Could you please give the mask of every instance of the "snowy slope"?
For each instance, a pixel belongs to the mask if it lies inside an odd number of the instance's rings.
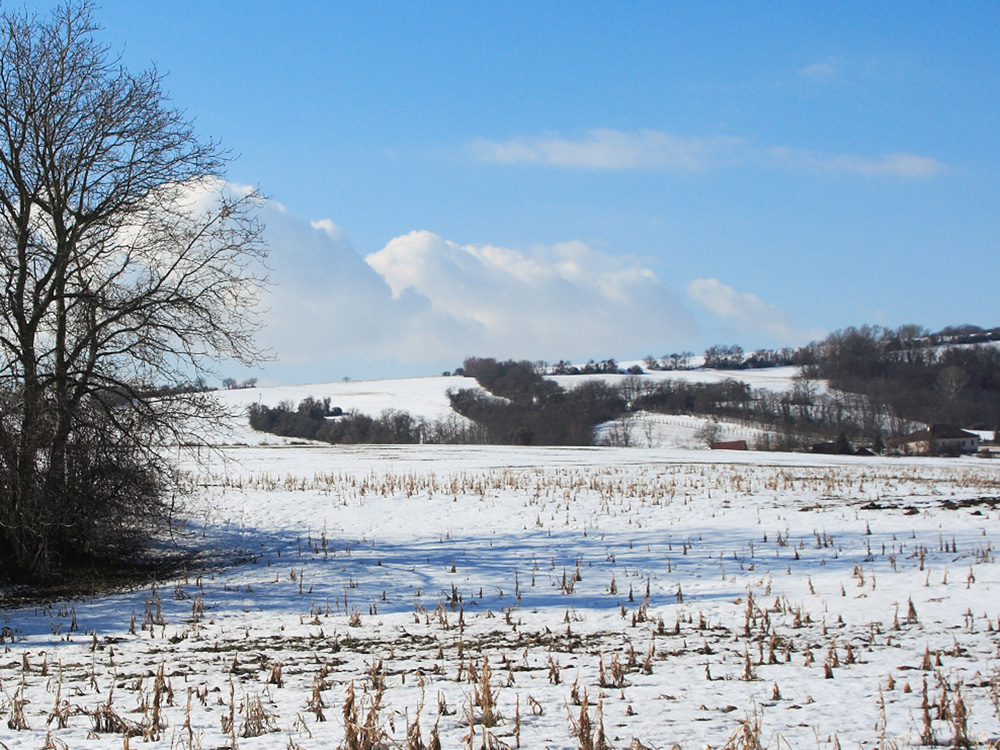
[[[218,392],[217,396],[238,418],[225,429],[233,431],[228,441],[221,435],[218,439],[222,442],[257,444],[284,444],[292,441],[255,432],[246,428],[243,416],[250,405],[257,403],[273,407],[285,401],[295,405],[306,398],[331,399],[331,405],[375,416],[388,409],[406,411],[415,417],[428,420],[451,418],[464,419],[451,411],[447,394],[448,389],[475,388],[479,385],[471,377],[437,377],[337,382],[307,385],[262,387]],[[704,447],[696,435],[706,419],[673,415],[639,414],[633,428],[634,444],[647,447]],[[641,376],[646,381],[680,380],[690,382],[720,382],[734,377],[749,383],[754,388],[764,388],[778,392],[790,390],[794,386],[797,368],[782,367],[747,371],[687,370],[675,371],[650,371]],[[618,384],[630,375],[576,375],[551,378],[568,390],[594,378]],[[750,443],[761,433],[739,425],[722,422],[720,439],[747,439]]]
[[[386,410],[406,411],[416,418],[430,421],[449,418],[463,419],[452,411],[447,394],[448,389],[476,387],[476,382],[472,378],[439,377],[335,382],[308,385],[258,387],[253,388],[218,391],[216,397],[230,409],[235,418],[216,438],[221,442],[259,444],[285,444],[291,441],[250,430],[246,423],[246,410],[252,403],[273,407],[285,402],[295,406],[307,397],[322,400],[330,397],[332,407],[339,407],[345,412],[355,411],[376,417]]]
[[[354,381],[341,381],[329,383],[292,386],[278,386],[219,391],[218,396],[224,403],[236,407],[244,407],[256,403],[274,407],[284,401],[289,401],[296,405],[308,396],[321,400],[329,397],[333,406],[339,406],[346,412],[354,410],[375,416],[387,409],[406,411],[416,417],[430,420],[445,417],[452,413],[447,396],[448,389],[476,387],[476,383],[472,378],[439,377]]]

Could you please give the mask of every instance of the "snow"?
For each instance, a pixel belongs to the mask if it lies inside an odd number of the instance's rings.
[[[233,407],[246,407],[254,402],[273,407],[286,400],[296,405],[308,396],[320,400],[330,397],[332,406],[339,406],[346,412],[354,410],[376,416],[384,410],[407,411],[415,417],[431,420],[447,417],[452,413],[447,395],[449,389],[476,387],[476,382],[470,377],[432,377],[378,380],[348,380],[330,383],[295,386],[278,386],[220,391],[218,395],[222,402]]]
[[[149,747],[333,748],[345,744],[344,705],[352,682],[363,720],[383,682],[377,718],[390,746],[407,747],[407,725],[417,721],[425,745],[435,725],[443,747],[460,747],[482,712],[484,662],[501,719],[492,728],[476,722],[472,747],[577,748],[584,693],[588,717],[614,747],[722,748],[748,718],[758,722],[764,747],[918,747],[924,730],[923,685],[927,683],[930,730],[945,745],[955,736],[937,705],[963,696],[972,741],[996,741],[1000,734],[997,704],[1000,572],[997,566],[1000,462],[979,459],[897,459],[695,450],[684,436],[703,420],[663,424],[658,447],[558,448],[475,446],[331,446],[266,440],[241,425],[225,430],[217,450],[184,460],[190,487],[179,542],[200,552],[201,566],[144,589],[2,610],[0,742],[4,748],[121,748],[122,734],[96,728],[97,717],[115,715],[150,737]],[[230,406],[327,397],[344,409],[400,408],[429,417],[446,414],[445,390],[459,378],[430,378],[224,392]],[[256,724],[276,730],[252,738]],[[16,730],[19,715],[31,729]]]
[[[719,383],[728,380],[743,381],[755,389],[765,389],[777,392],[791,391],[799,377],[800,368],[792,366],[777,367],[736,370],[721,370],[697,368],[686,370],[647,370],[640,376],[643,380],[655,382],[670,380],[676,380],[694,383]],[[566,388],[571,388],[580,383],[588,376],[572,375],[560,375],[551,378]],[[613,383],[622,382],[629,375],[604,375],[603,378]],[[634,364],[642,363],[619,363],[619,367],[624,369]]]

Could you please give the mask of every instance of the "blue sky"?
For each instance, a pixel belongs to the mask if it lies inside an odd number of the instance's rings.
[[[752,347],[796,345],[851,324],[1000,325],[1000,3],[718,3],[534,2],[530,3],[145,2],[104,0],[94,13],[103,37],[134,70],[156,64],[174,103],[195,119],[199,134],[218,139],[236,155],[227,177],[258,187],[278,204],[269,206],[275,280],[267,340],[278,356],[262,377],[286,382],[427,373],[453,368],[467,355],[544,359],[629,358],[729,343]]]

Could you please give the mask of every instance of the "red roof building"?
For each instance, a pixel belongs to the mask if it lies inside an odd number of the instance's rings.
[[[746,440],[736,440],[734,441],[720,441],[712,443],[712,450],[742,450],[744,451],[749,450]]]

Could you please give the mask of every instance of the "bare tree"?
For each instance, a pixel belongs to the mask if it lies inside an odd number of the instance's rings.
[[[630,447],[633,445],[632,434],[636,416],[634,412],[623,410],[620,415],[611,422],[603,439],[603,444],[615,447]]]
[[[227,158],[215,143],[199,141],[184,114],[167,106],[156,70],[132,74],[95,39],[90,4],[69,2],[44,19],[13,11],[0,14],[0,564],[11,577],[42,579],[70,564],[114,557],[140,542],[168,487],[170,472],[158,448],[168,438],[176,439],[191,416],[211,417],[216,412],[198,387],[222,358],[248,363],[260,358],[253,339],[258,324],[251,313],[262,278],[264,249],[254,211],[258,198],[252,191],[229,191],[219,178]]]
[[[628,409],[635,408],[636,401],[647,391],[646,382],[640,375],[632,374],[627,374],[621,381],[618,387]]]
[[[719,438],[722,432],[722,428],[716,420],[706,420],[696,433],[696,438],[708,448],[712,448]]]
[[[654,448],[657,442],[657,423],[651,414],[647,412],[642,412],[639,418],[641,431],[646,443],[646,447]]]
[[[959,411],[956,405],[961,392],[968,384],[970,379],[968,373],[960,367],[952,365],[943,368],[939,373],[935,385],[942,395],[944,400],[941,410],[942,416],[946,421],[956,421]]]

